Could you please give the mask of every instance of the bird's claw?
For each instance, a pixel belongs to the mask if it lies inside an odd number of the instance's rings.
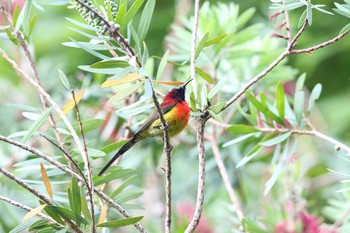
[[[164,126],[162,125],[161,124],[159,128],[162,130],[168,129],[169,126],[166,122]]]
[[[165,149],[166,153],[170,153],[172,151],[173,147],[171,144],[169,147]]]

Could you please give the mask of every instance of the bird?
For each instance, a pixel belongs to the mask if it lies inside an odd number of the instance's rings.
[[[185,99],[185,92],[187,84],[191,82],[192,78],[184,83],[180,86],[172,89],[166,94],[163,100],[160,104],[160,108],[165,120],[167,124],[169,137],[172,137],[178,134],[185,128],[188,123],[190,116],[190,108]],[[114,162],[117,159],[132,147],[138,142],[144,139],[163,135],[162,124],[159,118],[158,111],[154,110],[148,117],[137,131],[133,135],[118,151],[113,157],[102,169],[97,176],[103,175],[106,171]]]

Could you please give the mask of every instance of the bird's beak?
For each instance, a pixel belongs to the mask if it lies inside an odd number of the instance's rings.
[[[183,84],[182,83],[182,88],[184,88],[185,90],[186,85],[192,81],[194,79],[191,79],[187,81]]]

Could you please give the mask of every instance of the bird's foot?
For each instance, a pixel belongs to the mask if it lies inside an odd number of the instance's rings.
[[[169,125],[166,123],[164,126],[162,125],[161,124],[159,128],[162,130],[168,129]]]
[[[170,153],[172,151],[173,147],[172,145],[168,145],[170,146],[165,149],[166,153]]]

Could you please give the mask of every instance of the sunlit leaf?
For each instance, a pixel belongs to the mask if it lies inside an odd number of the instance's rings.
[[[135,0],[129,9],[126,14],[125,23],[128,24],[133,18],[141,7],[144,2],[144,0]]]
[[[35,14],[30,21],[29,26],[29,36],[31,34],[34,28],[37,16]]]
[[[129,96],[137,90],[143,84],[139,82],[135,84],[126,88],[123,90],[118,91],[117,93],[108,100],[108,102],[112,104],[120,101],[123,100]]]
[[[101,69],[106,68],[125,68],[129,66],[129,65],[128,61],[122,60],[107,60],[103,61],[97,62],[91,65],[90,67],[93,68]]]
[[[199,42],[196,49],[195,54],[195,58],[197,58],[202,50],[204,48],[208,38],[209,34],[208,32],[206,33],[205,33],[201,40]]]
[[[134,224],[141,220],[144,217],[142,216],[138,216],[140,217],[135,217],[129,218],[118,220],[111,221],[99,224],[98,227],[104,227],[113,228],[126,226]]]
[[[342,34],[348,32],[350,29],[350,23],[348,24],[342,28],[339,34]]]
[[[53,195],[52,188],[50,181],[45,168],[41,162],[40,164],[42,179],[43,181],[48,194],[49,194],[50,198],[53,199]]]
[[[121,178],[135,174],[136,171],[133,169],[119,169],[115,171],[114,172],[101,177],[96,177],[98,178],[94,179],[94,185],[98,186],[99,185],[109,182],[109,181]]]
[[[250,134],[246,134],[236,138],[232,140],[228,141],[225,143],[224,143],[222,147],[226,147],[236,144],[245,140],[257,134],[255,133],[248,133]]]
[[[224,122],[224,121],[220,115],[211,110],[208,110],[208,111],[213,118],[220,122]]]
[[[227,35],[228,34],[225,33],[221,34],[213,38],[206,41],[204,45],[204,47],[206,47],[214,44],[219,42],[227,36]]]
[[[53,107],[49,108],[33,123],[28,130],[26,135],[24,137],[22,141],[23,143],[27,142],[28,139],[33,136],[34,133],[45,123],[49,116],[51,112],[52,108]]]
[[[40,213],[47,205],[48,204],[44,204],[42,205],[41,205],[33,209],[29,212],[23,217],[22,221],[26,221],[30,219]]]
[[[110,87],[113,86],[127,83],[132,82],[136,80],[141,80],[145,77],[139,74],[132,73],[125,76],[124,77],[117,80],[110,80],[112,79],[107,80],[103,83],[102,83],[101,87],[104,88]]]
[[[304,23],[307,16],[307,10],[304,10],[301,16],[300,16],[298,24],[298,28],[300,28],[303,24]]]
[[[102,125],[104,121],[104,119],[89,119],[81,121],[84,132],[85,133],[89,132],[95,129],[96,129]],[[77,123],[72,124],[73,129],[77,132],[78,135],[81,135],[80,129],[80,125],[79,122],[75,122]]]
[[[260,145],[265,146],[273,146],[284,141],[290,137],[291,133],[292,132],[286,132],[288,133],[281,134],[278,136],[268,140],[260,142]]]
[[[214,82],[214,80],[206,73],[201,69],[198,67],[195,68],[196,71],[200,76],[201,77],[205,80],[210,84],[213,84]]]
[[[253,127],[248,125],[233,125],[228,127],[227,126],[227,130],[234,133],[239,133],[244,134],[251,133],[260,132],[259,129]]]
[[[100,224],[104,223],[107,218],[108,206],[107,204],[103,204],[101,207],[100,212],[100,216],[97,224],[99,225]]]
[[[226,83],[228,77],[227,76],[223,77],[209,92],[208,95],[208,99],[212,99],[222,88]]]
[[[174,86],[179,86],[183,84],[184,84],[184,82],[178,81],[165,81],[151,80],[153,82],[167,85]]]
[[[113,151],[114,151],[119,148],[127,142],[129,140],[124,140],[116,142],[115,142],[107,145],[102,148],[101,150],[107,154],[112,152]]]
[[[312,23],[312,6],[311,2],[308,2],[307,9],[306,9],[307,11],[307,15],[308,23],[311,27]]]
[[[85,92],[85,89],[83,89],[81,90],[76,93],[75,94],[75,101],[74,101],[73,97],[63,106],[62,110],[64,114],[66,114],[70,111],[75,107],[75,102],[76,100],[76,104],[78,104],[82,98]]]
[[[139,36],[140,42],[142,45],[145,38],[148,31],[149,27],[152,17],[155,5],[155,0],[148,0],[147,3],[146,3],[141,16],[140,23],[138,29],[138,33],[137,33]]]

